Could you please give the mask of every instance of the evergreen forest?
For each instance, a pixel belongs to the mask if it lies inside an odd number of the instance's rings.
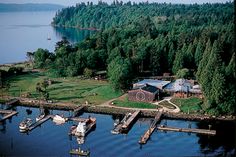
[[[49,69],[50,73],[56,76],[75,76],[80,75],[90,70],[95,71],[106,70],[110,82],[113,87],[118,90],[129,89],[133,79],[139,76],[157,76],[167,72],[180,77],[197,79],[201,86],[205,97],[204,102],[205,110],[213,114],[236,114],[236,106],[235,97],[236,93],[235,78],[236,80],[235,67],[234,6],[233,2],[197,5],[199,4],[184,5],[180,4],[136,3],[115,1],[110,5],[101,1],[96,5],[91,2],[78,4],[72,7],[64,8],[57,13],[51,24],[57,27],[66,27],[93,28],[99,30],[94,35],[87,38],[83,41],[74,45],[70,44],[66,38],[56,44],[54,53],[39,48],[34,54],[28,54],[29,57],[33,56],[35,67]]]

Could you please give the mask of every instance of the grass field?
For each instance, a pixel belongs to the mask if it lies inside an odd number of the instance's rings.
[[[87,101],[92,104],[100,104],[106,101],[119,96],[121,95],[121,92],[116,92],[110,87],[109,83],[105,81],[89,80],[82,80],[78,78],[74,77],[72,78],[55,78],[51,79],[56,82],[54,83],[47,88],[47,90],[49,93],[49,98],[53,100],[56,100],[61,102],[65,102],[84,103]],[[37,94],[36,91],[36,84],[41,81],[48,78],[44,73],[31,73],[23,75],[22,75],[15,77],[13,77],[8,80],[10,84],[10,86],[9,90],[4,92],[12,96],[17,96],[17,97],[25,93],[31,93],[31,98],[39,98],[38,92]]]
[[[140,108],[153,109],[157,108],[157,106],[149,103],[141,102],[137,102],[129,101],[127,97],[126,96],[123,100],[119,99],[114,101],[113,102],[115,106],[123,107],[132,108]]]
[[[170,100],[170,101],[179,106],[182,112],[189,113],[199,112],[202,108],[201,106],[202,104],[202,100],[198,98],[192,97],[190,98],[183,99],[181,98],[174,98]]]

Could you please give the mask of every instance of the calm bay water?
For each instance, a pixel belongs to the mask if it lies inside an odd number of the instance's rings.
[[[71,28],[53,28],[50,24],[56,12],[9,12],[5,13],[0,13],[0,64],[17,62],[26,60],[26,52],[29,51],[33,52],[39,48],[47,49],[53,53],[56,42],[61,40],[63,36],[67,37],[70,42],[74,43],[82,40],[86,37],[94,33],[94,31],[82,30]],[[49,36],[52,40],[46,40]]]
[[[110,115],[106,115],[89,113],[85,113],[80,117],[87,117],[90,115],[97,118],[97,125],[95,130],[89,133],[85,140],[85,144],[79,145],[75,137],[69,138],[68,133],[71,126],[76,123],[71,121],[61,125],[56,125],[50,120],[45,123],[31,132],[27,134],[19,132],[18,125],[24,118],[29,117],[33,119],[40,113],[38,108],[19,107],[21,106],[15,108],[19,113],[18,115],[0,125],[0,156],[70,156],[69,151],[71,149],[79,146],[83,149],[90,149],[91,153],[91,157],[118,157],[143,156],[147,157],[166,156],[168,157],[173,156],[175,157],[180,156],[235,156],[235,124],[231,123],[221,123],[219,122],[212,124],[213,129],[217,129],[217,136],[212,136],[191,134],[175,132],[167,132],[155,131],[146,145],[140,146],[138,143],[139,138],[147,129],[150,124],[152,119],[148,118],[139,118],[127,135],[113,135],[109,132],[113,127],[114,120],[116,117]],[[179,120],[164,120],[160,123],[167,123],[168,126],[187,127],[190,122]],[[192,128],[207,128],[208,124],[201,122],[191,122]],[[52,114],[60,113],[70,117],[71,112],[52,110]],[[27,113],[27,109],[33,110],[29,116]]]

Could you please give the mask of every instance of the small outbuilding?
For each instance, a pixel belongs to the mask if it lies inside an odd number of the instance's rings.
[[[131,101],[150,102],[152,102],[156,99],[159,99],[160,88],[159,90],[157,87],[147,84],[144,85],[140,86],[138,86],[129,91],[128,92],[128,99]]]

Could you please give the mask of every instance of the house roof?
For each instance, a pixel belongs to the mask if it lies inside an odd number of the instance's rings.
[[[171,84],[166,85],[164,89],[170,91],[178,92],[176,91],[188,92],[191,88],[192,90],[192,86],[191,84],[188,80],[184,79],[179,79],[175,80],[176,81],[169,83]]]
[[[160,89],[164,89],[162,88],[171,82],[169,81],[156,80],[152,79],[145,79],[143,80],[138,82],[133,85],[136,86],[141,86],[147,84],[151,85],[152,86],[156,87]]]
[[[144,84],[146,85],[138,86],[132,89],[135,90],[139,89],[152,93],[156,93],[159,89],[156,87],[148,84]]]

